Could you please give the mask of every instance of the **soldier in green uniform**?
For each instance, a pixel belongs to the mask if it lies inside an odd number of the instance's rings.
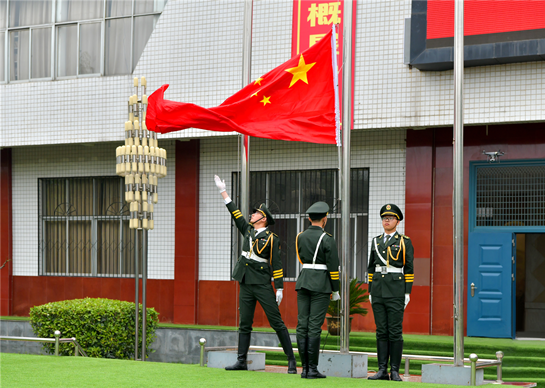
[[[379,371],[373,376],[368,378],[372,380],[386,380],[403,381],[399,375],[399,369],[402,357],[403,345],[402,329],[404,310],[409,302],[414,276],[414,269],[413,265],[414,253],[413,245],[409,237],[399,234],[396,230],[397,226],[403,219],[403,215],[400,209],[394,204],[387,204],[382,207],[380,211],[384,233],[376,237],[372,241],[368,269],[368,277],[369,299],[372,305],[376,327],[377,352]],[[387,372],[388,360],[390,360],[390,377]]]
[[[311,379],[327,377],[317,371],[319,355],[321,328],[331,299],[335,301],[340,299],[339,290],[339,263],[337,247],[334,238],[323,229],[327,221],[329,206],[324,202],[316,202],[307,211],[311,225],[308,229],[296,236],[296,248],[298,259],[302,265],[302,269],[296,284],[298,310],[297,343],[303,369],[301,377]]]
[[[276,223],[267,207],[263,204],[253,211],[249,224],[244,218],[240,211],[227,195],[225,182],[215,175],[215,182],[238,229],[244,237],[242,252],[234,268],[232,277],[240,283],[240,292],[239,300],[240,310],[240,319],[238,353],[237,363],[224,369],[229,370],[247,370],[247,353],[249,349],[256,302],[259,302],[265,312],[271,326],[276,332],[284,351],[288,358],[288,374],[297,374],[296,362],[289,333],[283,321],[278,307],[283,297],[283,270],[280,255],[280,240],[278,236],[268,230],[267,226]],[[274,279],[276,294],[271,284],[271,274]]]

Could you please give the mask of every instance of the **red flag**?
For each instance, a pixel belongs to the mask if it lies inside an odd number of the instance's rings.
[[[338,143],[338,123],[339,119],[338,100],[336,93],[336,57],[331,47],[335,48],[335,35],[330,31],[325,37],[305,51],[260,77],[232,96],[219,106],[207,109],[193,104],[164,100],[164,93],[169,85],[163,85],[149,97],[146,119],[148,129],[161,133],[165,133],[190,128],[197,128],[215,131],[228,132],[234,131],[251,136],[270,139],[329,144]]]

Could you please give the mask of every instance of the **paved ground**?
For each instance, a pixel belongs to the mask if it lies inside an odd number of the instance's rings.
[[[265,371],[265,372],[276,373],[287,373],[287,366],[267,365],[266,364]],[[421,376],[417,375],[415,375],[408,378],[403,377],[404,381],[417,382],[421,382]],[[375,374],[375,371],[367,373],[369,377]],[[300,376],[302,368],[298,366],[297,371],[298,369],[298,373]]]
[[[267,365],[266,364],[264,372],[277,373],[287,373],[287,366]],[[503,382],[502,385],[510,385],[520,387],[528,388],[535,387],[536,383],[512,382]],[[421,375],[412,375],[408,377],[401,376],[404,381],[415,382],[421,382]],[[373,371],[368,373],[368,377],[373,375],[377,372]],[[302,374],[301,373],[301,367],[297,367],[298,375]],[[485,380],[485,384],[491,383],[495,383],[495,381],[491,381]]]

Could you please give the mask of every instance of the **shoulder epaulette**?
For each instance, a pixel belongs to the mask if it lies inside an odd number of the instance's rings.
[[[273,232],[270,232],[276,237],[280,237],[278,235]]]
[[[410,239],[408,236],[404,235],[402,236],[406,239]]]
[[[327,235],[331,237],[333,237],[332,234],[331,234],[327,232],[326,233]]]
[[[375,237],[376,238],[382,238],[383,236],[383,234],[380,235]]]

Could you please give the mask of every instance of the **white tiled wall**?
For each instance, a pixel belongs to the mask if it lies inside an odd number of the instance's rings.
[[[0,146],[13,148],[13,169],[14,275],[37,275],[37,220],[36,181],[38,177],[113,175],[115,146],[122,143],[127,97],[133,93],[132,75],[0,85]],[[453,72],[422,72],[403,64],[403,26],[411,11],[411,0],[359,0],[357,5],[354,133],[352,137],[352,167],[370,167],[370,209],[369,238],[381,233],[378,211],[385,202],[394,202],[404,211],[405,163],[405,128],[451,125],[453,120]],[[218,105],[242,87],[242,62],[243,0],[169,0],[133,74],[148,77],[148,95],[162,84],[169,83],[166,99],[195,103],[207,107]],[[173,279],[174,257],[174,138],[201,137],[200,214],[200,279],[229,280],[229,216],[213,183],[213,174],[223,176],[230,187],[231,172],[238,169],[238,144],[236,136],[196,129],[160,136],[160,142],[169,152],[169,175],[160,182],[160,201],[157,207],[156,230],[150,233],[150,278]],[[465,69],[465,122],[469,124],[538,121],[545,119],[543,108],[545,62],[526,63],[469,68]],[[282,63],[291,56],[292,0],[255,0],[254,5],[252,62],[252,80]],[[336,147],[253,139],[251,145],[251,170],[334,168],[338,163]],[[89,147],[77,143],[95,144]]]
[[[357,2],[355,92],[355,129],[372,129],[442,126],[453,123],[453,71],[423,72],[403,64],[403,41],[404,19],[410,17],[411,0],[361,0]],[[207,107],[218,105],[242,87],[242,41],[244,4],[243,0],[213,1],[170,0],[165,8],[134,72],[135,76],[145,75],[149,81],[148,94],[167,82],[171,85],[166,94],[167,99],[194,103]],[[121,141],[123,124],[126,114],[126,99],[133,91],[130,75],[0,85],[0,146]],[[467,124],[540,121],[545,119],[545,111],[541,108],[544,92],[545,61],[469,68],[465,69],[465,120]],[[288,60],[291,54],[292,0],[254,0],[252,63],[252,80]],[[167,135],[163,138],[217,136],[226,135],[194,128],[185,131]]]
[[[231,173],[240,169],[239,160],[238,136],[201,140],[200,168],[199,259],[199,280],[230,280],[230,268],[231,236],[230,232],[231,218],[216,187],[213,177],[217,175],[224,179],[230,194],[232,186]],[[388,131],[354,131],[351,137],[352,168],[368,167],[370,171],[369,216],[369,240],[383,231],[381,225],[379,213],[381,207],[387,203],[396,203],[404,212],[405,196],[405,130],[390,130]],[[257,139],[250,139],[250,171],[329,169],[338,167],[338,151],[336,146]],[[397,231],[403,233],[404,227],[403,221]]]
[[[19,147],[13,149],[12,191],[13,215],[13,276],[38,276],[38,178],[72,177],[115,176],[115,148],[123,143],[119,143],[95,143],[91,145],[70,145]],[[167,150],[167,163],[168,175],[158,181],[159,202],[154,206],[155,229],[148,233],[148,242],[149,278],[174,279],[174,206],[175,162],[174,141],[164,140],[158,144]]]

